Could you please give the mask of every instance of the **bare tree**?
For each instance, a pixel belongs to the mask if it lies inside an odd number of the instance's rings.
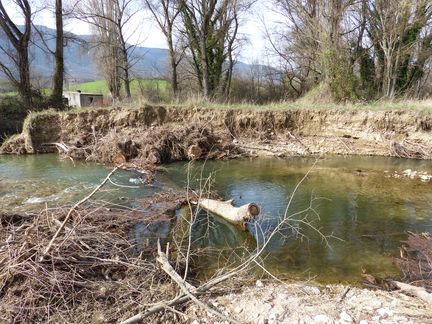
[[[253,1],[243,0],[227,1],[229,0],[180,0],[179,3],[182,19],[182,28],[185,36],[195,72],[202,94],[207,100],[213,97],[218,93],[225,93],[229,89],[232,72],[234,64],[233,53],[239,41],[238,33],[239,23],[239,17],[252,6]]]
[[[346,18],[356,1],[350,0],[334,0],[330,1],[316,0],[276,0],[274,9],[282,18],[276,30],[265,29],[272,49],[285,64],[286,73],[289,83],[295,92],[300,96],[322,82],[329,85],[333,96],[337,100],[355,96],[355,88],[354,83],[351,79],[353,67],[350,58],[350,48],[348,38],[358,27],[346,23]]]
[[[62,0],[55,0],[55,9],[56,31],[56,37],[55,60],[55,69],[53,79],[53,91],[51,97],[51,103],[57,107],[63,107],[63,93],[64,71],[64,44],[63,21],[63,7]]]
[[[121,80],[123,83],[126,97],[131,98],[130,82],[131,80],[131,58],[135,45],[128,44],[127,40],[126,29],[134,15],[139,11],[134,6],[136,1],[132,0],[88,0],[80,5],[78,18],[84,20],[92,25],[95,33],[96,59],[106,78],[111,93],[114,99],[120,99]]]
[[[4,5],[4,1],[0,0],[0,26],[12,48],[1,46],[0,49],[12,64],[12,66],[8,64],[2,59],[0,63],[0,67],[9,80],[15,85],[24,104],[29,108],[32,104],[32,89],[30,77],[29,44],[31,35],[32,15],[32,10],[28,0],[14,0],[13,2],[19,9],[24,19],[24,25],[23,30],[19,28],[19,26],[14,23]]]
[[[286,74],[291,79],[293,88],[300,96],[317,84],[324,83],[329,85],[334,99],[356,99],[359,95],[367,99],[375,98],[376,94],[389,98],[412,92],[419,93],[423,78],[427,75],[425,68],[432,54],[431,46],[432,36],[432,6],[428,0],[403,1],[397,0],[333,0],[329,1],[317,0],[274,0],[275,8],[282,18],[282,22],[276,30],[267,30],[272,49],[286,65]]]
[[[405,1],[380,1],[369,1],[369,34],[372,41],[377,58],[378,70],[378,79],[377,81],[383,96],[392,98],[398,93],[403,92],[411,87],[422,77],[424,66],[427,60],[432,54],[430,48],[432,44],[432,36],[431,31],[432,19],[432,7],[429,1],[425,0]]]
[[[170,67],[171,76],[170,81],[172,92],[174,97],[177,97],[179,89],[178,72],[178,67],[183,57],[184,49],[180,48],[180,50],[178,49],[179,45],[175,43],[179,40],[178,30],[176,33],[175,24],[178,20],[180,13],[180,8],[177,0],[144,0],[145,6],[149,9],[160,29],[164,35],[168,44]]]

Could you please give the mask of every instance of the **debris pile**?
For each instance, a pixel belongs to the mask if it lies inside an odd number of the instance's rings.
[[[395,261],[397,265],[403,273],[405,281],[409,281],[413,285],[423,287],[430,292],[432,292],[432,240],[429,233],[416,234],[410,233],[407,240],[404,243],[400,250],[401,254],[400,258]]]
[[[93,204],[83,205],[75,209],[71,218],[55,241],[48,253],[43,256],[49,243],[67,215],[68,209],[56,209],[30,215],[0,214],[0,263],[0,313],[3,322],[115,322],[130,317],[139,311],[139,305],[147,304],[164,298],[169,299],[174,297],[172,286],[168,283],[166,275],[156,266],[153,256],[155,244],[143,245],[131,234],[138,224],[149,227],[155,222],[160,222],[162,217],[169,222],[172,209],[182,200],[171,192],[141,201],[143,209],[132,211],[98,207]],[[154,203],[168,200],[167,195],[172,198],[172,203],[158,209],[159,214],[151,212]]]

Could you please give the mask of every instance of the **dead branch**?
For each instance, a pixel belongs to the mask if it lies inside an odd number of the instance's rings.
[[[72,214],[76,209],[78,207],[89,199],[97,192],[101,189],[110,178],[117,170],[120,167],[115,167],[99,185],[87,196],[72,206],[60,227],[58,229],[45,249],[42,254],[42,255],[39,260],[41,262],[43,261],[46,255],[50,250],[55,240],[61,232],[70,218]]]
[[[182,279],[180,275],[174,270],[169,262],[168,258],[166,254],[162,252],[159,239],[158,242],[158,255],[157,260],[161,265],[162,269],[173,279],[180,288],[185,296],[189,297],[193,301],[199,306],[205,310],[223,319],[233,323],[239,323],[232,319],[226,317],[226,316],[215,310],[199,300],[197,298],[191,291],[197,290],[196,288]]]
[[[409,140],[405,139],[402,143],[391,142],[390,147],[390,155],[403,158],[420,159],[432,159],[432,147],[425,145],[418,141]]]
[[[409,295],[411,295],[417,297],[422,300],[430,304],[432,304],[432,294],[427,292],[425,288],[421,287],[419,287],[404,283],[396,281],[392,281],[401,291]]]
[[[294,135],[289,131],[288,130],[288,135],[293,139],[297,141],[306,151],[310,153],[312,152],[309,147],[304,144],[299,138]]]
[[[244,269],[242,268],[234,270],[236,271],[231,271],[224,275],[215,278],[196,288],[191,291],[189,291],[184,281],[175,271],[169,263],[167,256],[162,252],[159,245],[158,250],[158,260],[162,265],[162,269],[179,285],[182,290],[182,294],[170,301],[158,303],[144,312],[140,313],[121,322],[121,324],[131,324],[141,322],[144,318],[163,310],[167,307],[175,306],[186,302],[190,300],[197,302],[200,307],[203,304],[195,297],[204,293],[216,285],[227,280]],[[238,323],[232,319],[228,319],[228,321]],[[210,312],[214,313],[215,312],[212,308]],[[221,318],[227,319],[225,315]],[[216,315],[221,316],[217,311]],[[204,308],[207,310],[208,306]]]

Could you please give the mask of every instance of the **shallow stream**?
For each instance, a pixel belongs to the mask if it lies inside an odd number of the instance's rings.
[[[254,201],[261,206],[262,213],[253,231],[259,230],[255,236],[259,241],[276,226],[282,216],[292,217],[291,226],[278,234],[270,243],[267,250],[266,268],[274,274],[303,278],[313,278],[322,282],[354,282],[360,279],[363,271],[377,275],[392,275],[398,273],[392,262],[399,252],[400,241],[405,239],[407,231],[418,232],[432,232],[432,183],[406,177],[393,177],[395,171],[400,175],[405,169],[432,172],[432,161],[423,161],[376,157],[349,157],[331,156],[318,160],[311,158],[265,159],[196,162],[190,169],[185,162],[166,165],[170,172],[159,176],[153,187],[141,183],[138,173],[124,171],[118,172],[112,179],[117,185],[109,184],[97,197],[97,201],[110,201],[121,206],[126,199],[147,196],[170,187],[184,188],[189,178],[190,186],[200,192],[200,186],[211,173],[211,186],[222,198],[233,199],[236,205]],[[31,156],[0,156],[0,210],[17,212],[72,203],[87,195],[110,171],[103,166],[61,160],[57,155],[35,155]],[[247,235],[216,217],[211,217],[211,225],[197,226],[193,231],[201,246],[230,250],[255,241]],[[209,269],[219,265],[213,254],[204,263]],[[310,170],[308,177],[301,183],[288,206],[290,198],[296,186]],[[299,231],[303,236],[295,235]]]

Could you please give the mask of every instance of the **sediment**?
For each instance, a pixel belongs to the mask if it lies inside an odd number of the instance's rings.
[[[238,156],[241,152],[253,155],[275,155],[280,156],[322,154],[346,154],[395,156],[419,158],[432,158],[432,114],[413,111],[310,110],[270,110],[216,109],[147,105],[142,107],[132,108],[117,107],[82,110],[78,112],[52,112],[31,114],[26,121],[22,133],[5,142],[0,149],[0,153],[13,154],[54,152],[58,149],[51,143],[62,143],[73,157],[105,163],[132,162],[155,164],[202,157],[221,157]]]

